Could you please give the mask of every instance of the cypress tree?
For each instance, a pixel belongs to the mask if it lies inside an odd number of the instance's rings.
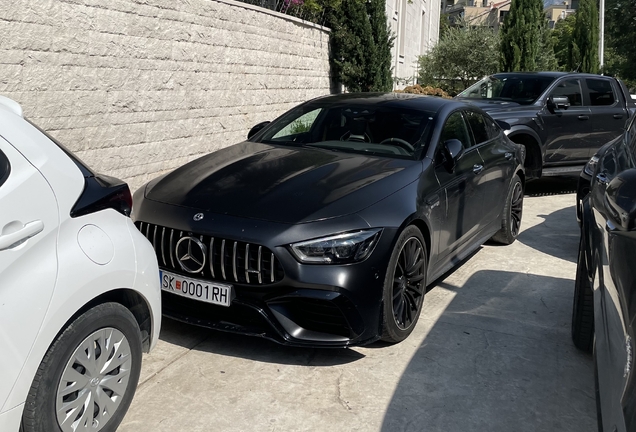
[[[598,55],[599,37],[599,18],[596,0],[581,0],[576,15],[571,52],[572,63],[576,62],[576,55],[578,50],[579,64],[573,64],[573,69],[580,71],[578,72],[598,73],[599,69],[599,59]]]
[[[372,61],[372,84],[369,89],[371,91],[389,91],[393,90],[392,67],[391,69],[392,59],[391,50],[394,38],[392,36],[387,20],[385,5],[385,0],[369,0],[367,4],[367,9],[373,38],[376,50],[375,55]]]
[[[512,0],[510,11],[505,21],[501,34],[501,66],[503,71],[536,71],[538,67],[537,62],[542,44],[543,37],[542,33],[544,17],[542,0]]]
[[[331,14],[328,23],[332,30],[330,41],[331,45],[331,60],[334,77],[351,92],[390,91],[393,85],[391,71],[391,56],[392,38],[388,27],[384,4],[382,0],[343,0],[338,10]]]

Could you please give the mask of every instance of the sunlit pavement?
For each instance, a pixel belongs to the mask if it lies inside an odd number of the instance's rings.
[[[382,344],[344,350],[289,349],[268,341],[209,331],[166,320],[157,348],[143,359],[142,379],[132,405],[119,431],[137,432],[152,431],[446,431],[594,431],[596,427],[592,357],[575,350],[570,340],[570,319],[578,240],[573,193],[558,194],[571,189],[571,183],[530,184],[524,205],[523,232],[512,246],[485,245],[451,275],[436,283],[427,294],[421,318],[413,334],[404,342],[390,347]]]

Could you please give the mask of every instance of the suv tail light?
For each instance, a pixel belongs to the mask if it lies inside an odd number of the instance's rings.
[[[94,176],[85,177],[85,186],[82,193],[73,207],[70,213],[71,217],[77,217],[109,208],[116,210],[126,216],[130,216],[132,207],[132,198],[130,190],[126,183],[116,178],[98,174]]]

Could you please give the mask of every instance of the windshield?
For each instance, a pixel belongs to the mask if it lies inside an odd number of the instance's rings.
[[[255,138],[262,143],[319,147],[335,151],[371,154],[401,158],[418,158],[423,150],[423,142],[434,113],[384,105],[356,103],[327,103],[313,102],[295,108],[268,126],[262,135]]]
[[[533,75],[524,75],[498,74],[486,77],[473,85],[458,95],[458,97],[463,98],[508,101],[520,104],[530,104],[537,100],[555,78],[553,77]]]

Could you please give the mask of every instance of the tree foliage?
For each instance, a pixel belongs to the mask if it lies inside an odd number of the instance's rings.
[[[599,21],[598,8],[595,0],[581,0],[575,16],[575,22],[572,40],[570,47],[570,57],[574,63],[578,52],[579,62],[578,67],[572,68],[580,72],[598,73],[599,69],[598,46],[599,48]]]
[[[483,26],[472,27],[467,24],[448,28],[436,46],[435,45],[427,55],[419,56],[419,84],[443,87],[443,79],[459,79],[464,89],[476,80],[493,73],[497,72],[499,64],[499,38],[497,33],[489,27]]]
[[[632,0],[606,0],[606,24],[605,26],[606,44],[604,72],[616,75],[631,82],[631,86],[636,92],[636,3]]]
[[[551,35],[554,51],[558,64],[556,69],[563,71],[572,71],[580,62],[580,55],[577,48],[576,52],[572,53],[571,46],[573,39],[576,17],[574,14],[570,14],[565,18],[557,21]]]
[[[512,0],[510,11],[506,18],[501,34],[501,67],[503,71],[535,71],[540,68],[536,61],[540,56],[545,30],[545,19],[542,0]]]
[[[332,72],[335,78],[344,85],[351,92],[390,91],[393,85],[391,75],[391,51],[393,40],[388,27],[384,4],[383,0],[342,0],[338,9],[334,9],[328,17],[327,24],[332,30],[330,39]]]

